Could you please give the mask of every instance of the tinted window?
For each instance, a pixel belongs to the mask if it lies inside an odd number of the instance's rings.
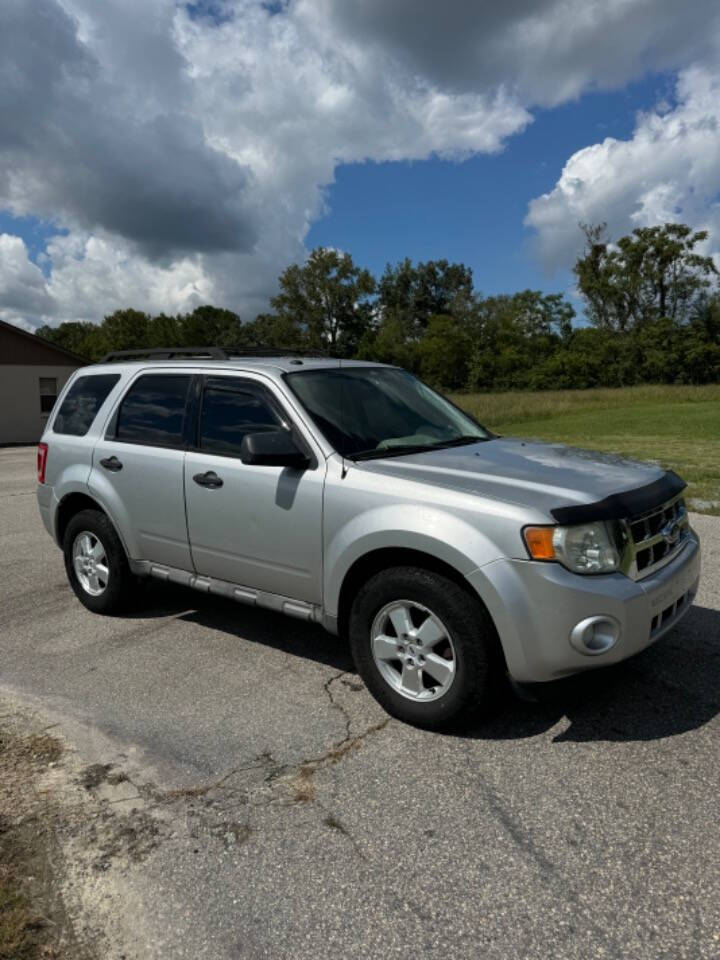
[[[123,399],[118,413],[116,438],[122,441],[162,446],[183,446],[183,432],[187,394],[191,378],[187,376],[165,375],[145,375],[134,382]]]
[[[409,373],[396,368],[374,367],[343,368],[339,367],[287,374],[285,378],[317,425],[337,451],[347,457],[370,458],[397,455],[471,443],[489,439],[492,435],[473,420]]]
[[[99,375],[82,376],[75,380],[65,397],[55,418],[52,429],[55,433],[79,436],[86,435],[100,407],[120,378],[120,374],[97,374]]]
[[[273,409],[264,392],[246,383],[230,380],[217,379],[208,381],[204,390],[200,423],[200,449],[220,454],[239,456],[241,443],[245,434],[283,426],[280,417]]]

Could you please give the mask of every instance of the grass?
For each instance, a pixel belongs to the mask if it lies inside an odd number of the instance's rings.
[[[452,399],[483,423],[500,434],[545,440],[616,453],[643,460],[656,462],[679,473],[688,483],[687,497],[697,511],[720,515],[720,385],[698,386],[652,386],[574,391],[517,392],[455,395]]]

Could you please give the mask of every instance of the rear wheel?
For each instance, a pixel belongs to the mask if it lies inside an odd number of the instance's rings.
[[[87,608],[94,612],[105,614],[119,613],[126,608],[132,595],[133,579],[122,544],[112,524],[105,514],[99,511],[88,509],[78,513],[68,522],[63,541],[63,549],[67,576],[76,595]]]
[[[448,578],[421,568],[397,567],[377,573],[360,589],[351,609],[349,629],[352,651],[358,670],[371,693],[390,714],[408,723],[432,729],[460,724],[488,709],[492,705],[501,674],[498,640],[491,620],[477,597]]]

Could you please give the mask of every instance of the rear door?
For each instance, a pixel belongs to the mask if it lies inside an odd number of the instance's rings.
[[[95,446],[89,487],[106,507],[119,528],[131,557],[165,564],[185,570],[192,570],[185,515],[183,465],[193,375],[167,372],[143,372],[132,381],[112,416],[104,437]]]
[[[314,604],[321,602],[322,578],[322,507],[325,460],[314,455],[312,466],[302,470],[270,466],[246,465],[240,459],[240,446],[244,434],[283,426],[297,430],[279,398],[259,381],[247,376],[206,376],[202,386],[195,449],[188,450],[185,463],[185,485],[188,529],[193,560],[197,573]],[[214,474],[219,482],[207,486],[207,473]]]

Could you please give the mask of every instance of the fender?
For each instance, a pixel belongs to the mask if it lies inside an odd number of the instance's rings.
[[[73,494],[78,493],[95,502],[98,506],[107,516],[111,522],[122,544],[127,556],[131,557],[128,548],[128,543],[123,531],[118,524],[106,501],[86,484],[82,486],[78,485],[69,486],[64,489],[62,497],[59,501],[53,492],[52,515],[52,536],[58,546],[62,548],[58,532],[58,521],[59,509],[64,501]]]
[[[73,463],[62,468],[58,476],[52,478],[52,483],[47,485],[47,490],[52,491],[48,505],[51,533],[58,546],[62,546],[58,534],[58,510],[62,502],[69,496],[76,493],[86,496],[90,496],[88,482],[91,466],[86,463]],[[38,495],[39,501],[41,496],[41,488],[39,488]]]
[[[357,560],[377,549],[402,547],[427,553],[445,562],[466,577],[479,567],[501,557],[503,551],[476,527],[458,517],[434,506],[418,504],[394,504],[374,508],[357,515],[335,532],[325,548],[324,612],[330,617],[337,617],[341,586],[347,573]]]

